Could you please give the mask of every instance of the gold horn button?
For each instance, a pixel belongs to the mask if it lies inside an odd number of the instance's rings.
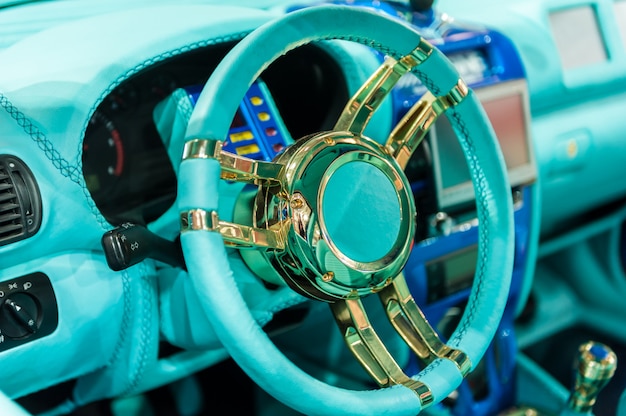
[[[265,263],[260,269],[266,269],[268,262],[290,286],[305,296],[328,301],[359,297],[379,291],[398,275],[407,261],[415,231],[415,206],[408,182],[401,167],[378,143],[353,133],[333,131],[316,135],[298,142],[275,160],[285,167],[278,182],[282,184],[281,189],[261,187],[256,199],[255,214],[257,226],[284,223],[287,219],[291,224],[286,233],[286,246],[284,250],[268,250],[264,253]]]

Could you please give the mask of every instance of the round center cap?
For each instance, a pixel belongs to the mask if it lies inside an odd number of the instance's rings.
[[[380,160],[352,160],[348,162],[339,158],[329,166],[326,184],[321,193],[321,211],[325,232],[338,250],[353,261],[370,263],[381,259],[391,251],[398,238],[401,226],[402,216],[399,198],[391,178],[378,166],[372,163]]]

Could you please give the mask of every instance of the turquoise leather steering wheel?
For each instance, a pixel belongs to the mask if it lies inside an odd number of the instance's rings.
[[[216,69],[203,89],[187,129],[187,147],[179,172],[179,207],[183,228],[181,240],[190,278],[218,337],[233,358],[257,384],[283,403],[305,414],[346,414],[415,415],[428,405],[442,401],[461,383],[463,376],[475,366],[486,351],[502,315],[507,298],[511,276],[513,252],[513,220],[510,190],[503,161],[493,131],[473,92],[464,88],[452,64],[436,49],[429,46],[414,29],[401,21],[359,8],[323,5],[294,12],[258,28],[233,48]],[[236,239],[217,217],[220,177],[258,184],[265,190],[272,186],[260,169],[275,169],[278,175],[296,176],[301,173],[296,167],[289,171],[289,159],[281,159],[286,165],[260,164],[223,154],[220,143],[225,138],[236,110],[249,86],[272,61],[289,51],[307,43],[333,39],[349,40],[370,46],[394,59],[390,72],[406,69],[414,73],[436,99],[425,106],[437,115],[444,110],[454,127],[466,156],[474,185],[480,229],[477,270],[466,310],[458,326],[442,350],[446,354],[431,356],[425,368],[417,375],[375,390],[359,391],[332,386],[312,377],[287,359],[255,321],[237,287],[237,281],[229,263],[225,243]],[[413,236],[413,201],[404,199],[406,178],[397,171],[406,159],[405,148],[414,149],[413,145],[393,147],[396,139],[406,145],[411,125],[427,130],[432,119],[415,112],[414,116],[420,123],[410,123],[391,134],[396,137],[379,147],[360,134],[369,119],[368,104],[375,110],[377,96],[387,90],[369,85],[364,88],[374,92],[354,115],[346,108],[339,128],[320,139],[314,137],[311,149],[322,148],[327,143],[355,156],[339,166],[330,161],[325,174],[332,175],[355,160],[368,159],[367,172],[378,172],[371,178],[378,184],[393,183],[399,196],[392,208],[401,210],[388,225],[398,234]],[[370,288],[372,292],[387,291],[392,278],[378,279],[378,271],[397,272],[404,259],[391,259],[382,266],[361,261],[352,266],[358,273],[362,264],[377,270],[367,275],[374,283],[359,286],[349,279],[332,284],[333,274],[326,273],[310,279],[317,287],[308,293],[332,304],[353,301]],[[356,256],[372,256],[372,251],[359,251],[359,241],[368,240],[361,235],[353,235]],[[406,248],[391,237],[390,252],[406,257]],[[289,154],[309,151],[305,140],[284,153]],[[269,251],[280,253],[286,250],[281,241],[268,244]],[[288,199],[290,213],[296,212],[303,205]],[[329,248],[325,253],[335,253],[351,241],[343,241],[340,247]],[[331,189],[323,178],[319,189]],[[363,201],[388,206],[385,201],[368,200]],[[296,238],[285,243],[290,246],[302,242]],[[351,263],[338,254],[340,263]],[[238,231],[257,232],[244,227]],[[266,190],[259,195],[269,198]]]

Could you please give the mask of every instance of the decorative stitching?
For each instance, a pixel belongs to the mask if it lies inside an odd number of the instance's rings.
[[[135,367],[132,375],[129,379],[128,386],[121,395],[127,395],[133,392],[141,380],[145,370],[148,359],[148,352],[151,350],[150,347],[152,336],[152,308],[154,300],[154,295],[151,289],[151,281],[155,278],[148,276],[147,270],[141,271],[142,281],[142,292],[140,298],[143,306],[142,315],[142,327],[139,346],[140,353],[138,358],[139,362]],[[145,269],[145,266],[141,266]]]
[[[351,36],[345,37],[326,37],[320,40],[329,40],[338,39],[362,44],[373,48],[382,53],[390,56],[395,59],[401,58],[402,54],[395,50],[393,50],[381,43],[359,37]],[[441,88],[424,72],[419,69],[419,64],[410,70],[435,96],[441,95]]]
[[[0,92],[0,104],[24,131],[37,143],[39,148],[43,151],[47,158],[52,161],[55,168],[64,176],[69,178],[75,182],[79,182],[79,177],[76,166],[71,166],[60,154],[54,147],[54,146],[34,123],[15,107],[5,95]]]
[[[118,343],[116,345],[113,353],[108,361],[110,365],[114,363],[118,358],[122,349],[124,343],[121,341],[126,339],[130,323],[130,319],[126,319],[131,313],[131,298],[127,295],[131,292],[130,283],[130,277],[127,270],[121,270],[122,276],[123,294],[124,292],[123,300],[124,304],[123,309],[123,323],[120,329],[120,334]]]
[[[427,366],[417,374],[411,378],[420,381],[428,374],[434,371],[441,363],[441,359],[434,361]]]
[[[478,162],[476,156],[475,146],[468,129],[459,113],[455,109],[451,109],[449,115],[455,125],[458,129],[459,137],[463,145],[466,149],[466,153],[471,155],[468,162],[468,165],[475,178],[475,193],[478,195],[485,195],[486,179],[484,172]],[[474,283],[476,295],[469,298],[469,302],[466,308],[466,319],[462,320],[461,324],[457,329],[455,337],[451,341],[452,344],[457,345],[467,332],[474,320],[478,306],[478,298],[477,294],[481,292],[483,287],[486,273],[487,254],[484,250],[480,250],[482,256],[477,263],[478,269],[477,269]],[[485,198],[477,198],[476,203],[481,205],[477,211],[478,219],[481,226],[479,232],[479,237],[480,243],[483,247],[487,246],[489,238],[488,226],[489,218],[486,214],[488,209],[486,203]]]
[[[183,89],[176,89],[172,94],[173,99],[177,102],[176,111],[181,114],[182,118],[187,123],[191,117],[194,107],[188,97],[187,92]]]
[[[80,186],[86,198],[87,205],[102,229],[106,230],[109,225],[96,206],[90,195],[83,178],[82,173],[77,165],[72,165],[65,159],[61,155],[54,145],[40,129],[35,124],[35,123],[16,107],[11,102],[3,93],[0,93],[0,105],[9,115],[38,146],[59,172],[63,176]]]
[[[343,40],[362,44],[373,48],[379,51],[396,59],[400,58],[402,55],[396,51],[389,48],[378,42],[368,39],[360,37],[352,36],[338,36],[336,37],[330,36],[319,38],[319,40]]]
[[[415,67],[411,72],[415,74],[430,91],[436,96],[442,95],[441,94],[441,90],[435,83],[427,74],[420,70]]]

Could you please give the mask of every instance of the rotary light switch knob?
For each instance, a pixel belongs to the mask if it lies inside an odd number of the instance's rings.
[[[617,359],[616,355],[611,348],[603,344],[594,341],[590,341],[579,346],[579,353],[576,363],[576,378],[574,387],[566,406],[571,410],[582,413],[589,412],[595,403],[599,393],[611,379],[615,372],[617,364]]]
[[[28,293],[18,292],[11,295],[4,300],[0,309],[0,331],[7,337],[16,339],[23,338],[36,332],[40,323],[40,318],[39,307],[37,301]]]

